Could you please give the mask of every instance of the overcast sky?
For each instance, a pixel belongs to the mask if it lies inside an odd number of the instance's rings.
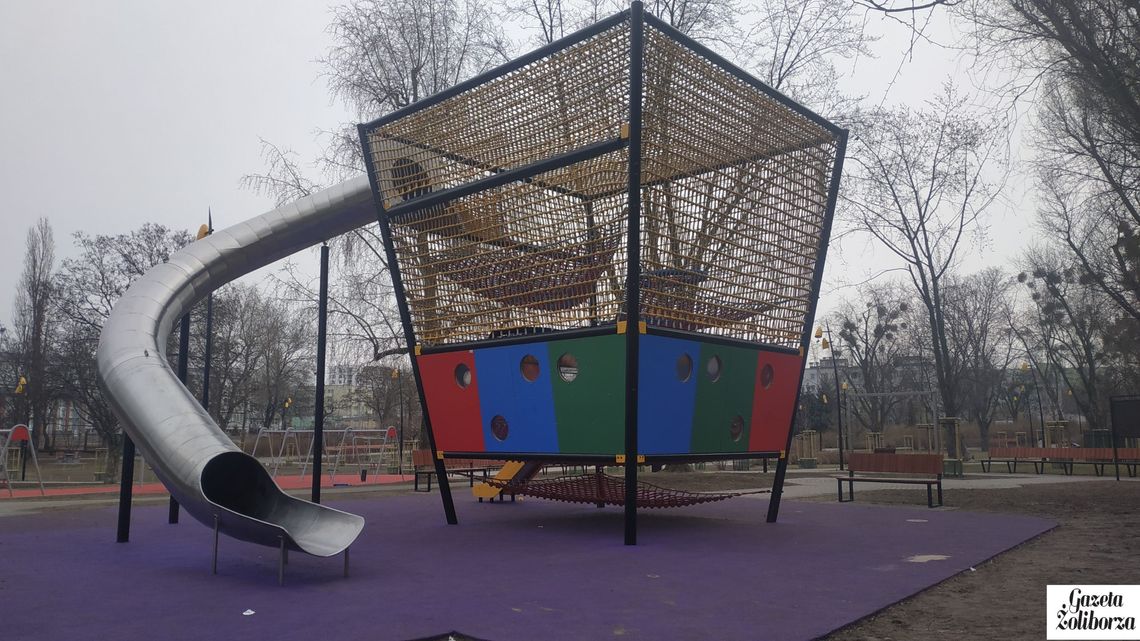
[[[0,214],[5,222],[0,247],[6,266],[0,273],[0,320],[8,325],[28,227],[40,216],[47,216],[54,228],[59,254],[70,254],[72,232],[122,233],[148,222],[195,230],[212,207],[217,228],[264,212],[273,203],[238,186],[241,175],[261,170],[259,137],[292,146],[306,159],[317,155],[314,130],[351,119],[343,109],[331,104],[315,60],[326,49],[328,10],[324,3],[298,0],[254,0],[180,3],[137,0],[88,2],[0,2]]]
[[[314,131],[351,120],[350,114],[330,100],[316,60],[328,47],[329,3],[297,0],[200,1],[193,3],[105,0],[97,2],[0,2],[0,214],[4,223],[0,241],[0,323],[10,325],[15,285],[22,266],[25,232],[40,215],[48,217],[55,231],[58,256],[69,256],[73,232],[120,234],[148,222],[195,230],[211,207],[219,229],[271,208],[269,199],[239,188],[240,176],[262,170],[259,137],[294,149],[309,160],[319,152]],[[921,45],[894,85],[890,101],[918,103],[937,90],[945,77],[965,73],[951,53]],[[907,34],[873,23],[872,29],[884,28],[887,37],[876,46],[879,56],[845,69],[849,87],[878,99],[896,70]],[[1024,247],[1029,235],[1023,213],[1016,210],[1021,195],[1009,194],[1015,209],[994,211],[992,242],[969,261],[971,266],[1001,263]],[[862,244],[855,240],[830,257],[824,307],[837,298],[828,292],[878,269]]]

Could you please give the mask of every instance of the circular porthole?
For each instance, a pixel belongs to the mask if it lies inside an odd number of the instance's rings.
[[[744,421],[742,416],[737,415],[731,420],[729,428],[731,438],[734,442],[738,442],[742,438],[744,430]]]
[[[770,364],[765,364],[762,369],[760,375],[760,382],[763,388],[766,389],[770,388],[774,378],[774,367]]]
[[[576,357],[571,354],[567,353],[559,357],[557,364],[560,377],[567,382],[571,382],[575,380],[579,372],[579,366]]]
[[[693,362],[691,357],[687,354],[682,354],[677,360],[675,365],[676,375],[681,382],[686,382],[690,380],[692,374]]]
[[[539,378],[541,370],[539,360],[533,355],[528,354],[520,361],[520,372],[524,379],[530,382],[534,382]]]
[[[706,368],[706,372],[710,380],[714,382],[718,381],[721,376],[722,370],[722,362],[719,356],[714,355],[707,361]]]
[[[454,370],[455,381],[459,387],[465,389],[472,383],[472,371],[465,363],[459,363]]]
[[[502,415],[495,415],[491,420],[491,431],[493,436],[499,441],[505,441],[509,433],[509,426],[507,421]]]

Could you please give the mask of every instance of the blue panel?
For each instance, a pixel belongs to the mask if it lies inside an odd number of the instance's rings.
[[[475,365],[479,383],[479,395],[482,412],[482,425],[485,447],[488,452],[559,453],[547,343],[533,343],[524,345],[481,349],[475,350]],[[528,354],[538,359],[537,378],[534,382],[527,381],[522,375],[520,364]],[[507,421],[508,433],[503,441],[493,435],[491,424],[497,414]]]
[[[640,338],[639,369],[638,427],[638,448],[640,454],[684,454],[690,452],[692,423],[696,396],[698,360],[701,352],[700,343],[692,341],[643,334]],[[678,360],[686,353],[693,363],[688,379],[682,382],[678,375]]]

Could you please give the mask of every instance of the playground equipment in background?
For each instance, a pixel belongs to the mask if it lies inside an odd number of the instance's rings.
[[[32,442],[29,428],[23,424],[18,424],[7,430],[0,430],[0,443],[3,443],[3,448],[0,452],[0,482],[6,486],[10,497],[14,496],[12,470],[19,466],[23,477],[27,462],[24,457],[30,458],[34,467],[41,494],[45,495],[44,485],[34,446]],[[10,465],[10,452],[18,452],[18,459],[19,465]]]
[[[798,466],[802,468],[809,469],[816,468],[818,461],[818,454],[821,449],[821,436],[816,430],[803,430],[794,436],[795,451]]]
[[[338,471],[342,465],[363,465],[374,474],[389,472],[400,473],[406,468],[410,468],[410,448],[406,448],[406,462],[399,459],[398,431],[394,426],[382,429],[360,428],[349,428],[323,431],[327,445],[323,451],[329,455],[334,455],[325,470],[331,482],[335,483]],[[256,457],[263,441],[268,454],[264,459],[272,477],[276,478],[284,464],[301,464],[300,478],[304,478],[312,461],[314,440],[312,429],[288,427],[284,429],[264,428],[259,429],[249,454]]]
[[[927,452],[933,452],[937,451],[936,436],[933,424],[924,423],[915,425],[917,445],[920,451]]]
[[[964,477],[964,462],[966,454],[961,437],[960,426],[960,419],[956,417],[938,417],[938,423],[940,436],[941,448],[944,459],[943,467],[945,476],[952,477]]]
[[[873,432],[869,431],[865,433],[867,445],[867,452],[871,453],[884,448],[884,438],[882,432]]]
[[[1044,438],[1044,445],[1046,448],[1055,447],[1068,447],[1072,444],[1068,436],[1069,421],[1065,420],[1045,421]]]
[[[846,133],[649,15],[635,2],[631,9],[447,91],[360,126],[360,134],[408,345],[441,481],[444,458],[624,464],[622,501],[601,496],[565,497],[626,506],[626,542],[634,538],[638,464],[779,457],[775,496],[782,486],[793,416],[829,233]],[[445,513],[455,521],[449,488],[441,483]],[[585,482],[571,491],[600,492],[605,484]]]

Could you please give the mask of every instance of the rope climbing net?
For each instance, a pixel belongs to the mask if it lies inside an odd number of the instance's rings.
[[[485,481],[491,485],[524,496],[574,503],[614,506],[624,506],[626,502],[625,483],[624,479],[598,472],[594,474],[567,475],[548,479],[533,479],[523,482],[495,479]],[[636,504],[638,508],[666,508],[681,507],[725,500],[744,495],[766,493],[771,490],[760,490],[726,493],[693,492],[666,488],[638,481],[636,493]]]
[[[632,266],[640,282],[641,319],[655,326],[796,347],[809,304],[826,216],[828,192],[839,139],[836,130],[653,20],[645,29],[641,123],[630,123],[631,28],[627,14],[510,67],[362,127],[362,140],[385,214],[417,342],[427,347],[529,333],[607,325],[623,319],[628,272],[629,132],[636,125],[642,133],[640,262]]]

